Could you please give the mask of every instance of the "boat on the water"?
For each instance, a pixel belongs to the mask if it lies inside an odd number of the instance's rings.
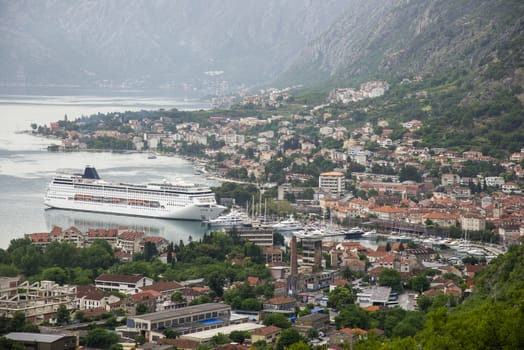
[[[252,223],[251,219],[244,213],[240,211],[233,209],[228,213],[217,217],[213,219],[207,220],[207,222],[211,228],[228,229],[234,227],[250,226]]]
[[[86,166],[83,172],[73,169],[60,169],[50,182],[44,197],[44,204],[49,207],[54,208],[147,217],[187,220],[206,220],[213,219],[220,215],[226,208],[217,204],[214,194],[207,185],[178,183],[172,184],[167,182],[143,184],[145,185],[110,182],[101,179],[94,167]]]
[[[345,239],[350,239],[361,238],[364,234],[365,232],[359,227],[353,227],[344,232],[344,235]]]
[[[273,225],[272,224],[272,228],[276,231],[281,232],[287,232],[298,231],[303,229],[303,225],[297,220],[292,217],[294,216],[291,216],[287,219],[279,222]]]

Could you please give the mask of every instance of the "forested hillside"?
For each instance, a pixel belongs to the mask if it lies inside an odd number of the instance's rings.
[[[524,334],[521,330],[524,320],[524,246],[512,246],[506,254],[500,256],[495,260],[476,278],[474,292],[463,304],[455,308],[448,304],[428,313],[422,330],[412,337],[397,338],[385,343],[373,337],[354,346],[353,349],[431,349],[469,349],[473,350],[484,349],[524,349]]]
[[[524,2],[511,0],[481,1],[465,0],[456,1],[446,0],[387,1],[386,11],[376,11],[366,16],[366,12],[359,9],[348,10],[329,30],[324,33],[305,50],[299,63],[284,76],[283,80],[299,82],[325,93],[335,87],[356,87],[359,83],[375,79],[387,81],[392,87],[382,98],[331,107],[333,113],[349,115],[348,126],[355,126],[366,121],[388,120],[396,131],[392,137],[402,137],[399,123],[413,119],[423,120],[423,128],[419,132],[420,146],[452,148],[459,150],[475,149],[487,155],[504,158],[524,146],[524,92]]]

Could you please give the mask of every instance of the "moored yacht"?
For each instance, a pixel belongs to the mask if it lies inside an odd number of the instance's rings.
[[[226,229],[234,227],[247,226],[251,225],[251,219],[244,213],[240,211],[233,209],[229,213],[225,214],[213,219],[207,220],[207,222],[211,228],[217,228]]]
[[[289,218],[273,225],[272,224],[272,228],[276,231],[283,232],[294,231],[298,231],[303,229],[303,225],[298,221],[291,216]]]

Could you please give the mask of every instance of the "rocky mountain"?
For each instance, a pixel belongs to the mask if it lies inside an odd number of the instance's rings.
[[[500,71],[496,74],[521,80],[517,67],[522,64],[524,25],[524,2],[515,0],[367,0],[365,6],[350,8],[326,31],[304,49],[297,63],[283,76],[282,80],[309,83],[320,80],[329,80],[334,84],[363,81],[375,78],[393,80],[420,75],[433,74],[443,70],[461,67],[483,74],[497,66]],[[509,66],[499,67],[506,64],[510,61]]]
[[[291,0],[285,1],[229,0],[225,1],[177,0],[135,1],[123,0],[101,1],[67,0],[22,0],[18,1],[0,0],[0,84],[9,86],[32,85],[125,86],[138,88],[183,85],[188,89],[225,80],[233,84],[251,84],[269,81],[290,66],[306,43],[317,37],[348,7],[348,0]]]
[[[138,88],[181,87],[187,91],[209,93],[278,81],[282,85],[300,83],[309,86],[322,82],[334,87],[374,79],[393,81],[417,75],[425,76],[451,69],[464,68],[471,74],[486,78],[506,87],[517,85],[523,86],[524,76],[521,67],[523,51],[524,3],[519,0],[271,0],[264,1],[246,0],[211,1],[207,0],[106,1],[61,0],[0,0],[0,86],[68,85],[97,87],[110,86]]]

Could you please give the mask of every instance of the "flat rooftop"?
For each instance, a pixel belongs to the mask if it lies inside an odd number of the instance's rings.
[[[145,314],[142,315],[129,317],[135,320],[152,321],[156,321],[166,319],[170,319],[182,316],[217,311],[221,311],[226,309],[230,309],[230,306],[226,304],[216,303],[208,303],[204,304],[189,306],[177,309],[168,310]]]
[[[261,324],[251,323],[240,323],[242,324],[237,324],[224,327],[217,328],[204,331],[193,333],[180,336],[180,339],[185,339],[194,340],[200,342],[205,342],[211,340],[211,338],[219,333],[226,335],[230,335],[229,334],[234,331],[248,331],[250,332],[260,328],[264,328],[265,326]]]

